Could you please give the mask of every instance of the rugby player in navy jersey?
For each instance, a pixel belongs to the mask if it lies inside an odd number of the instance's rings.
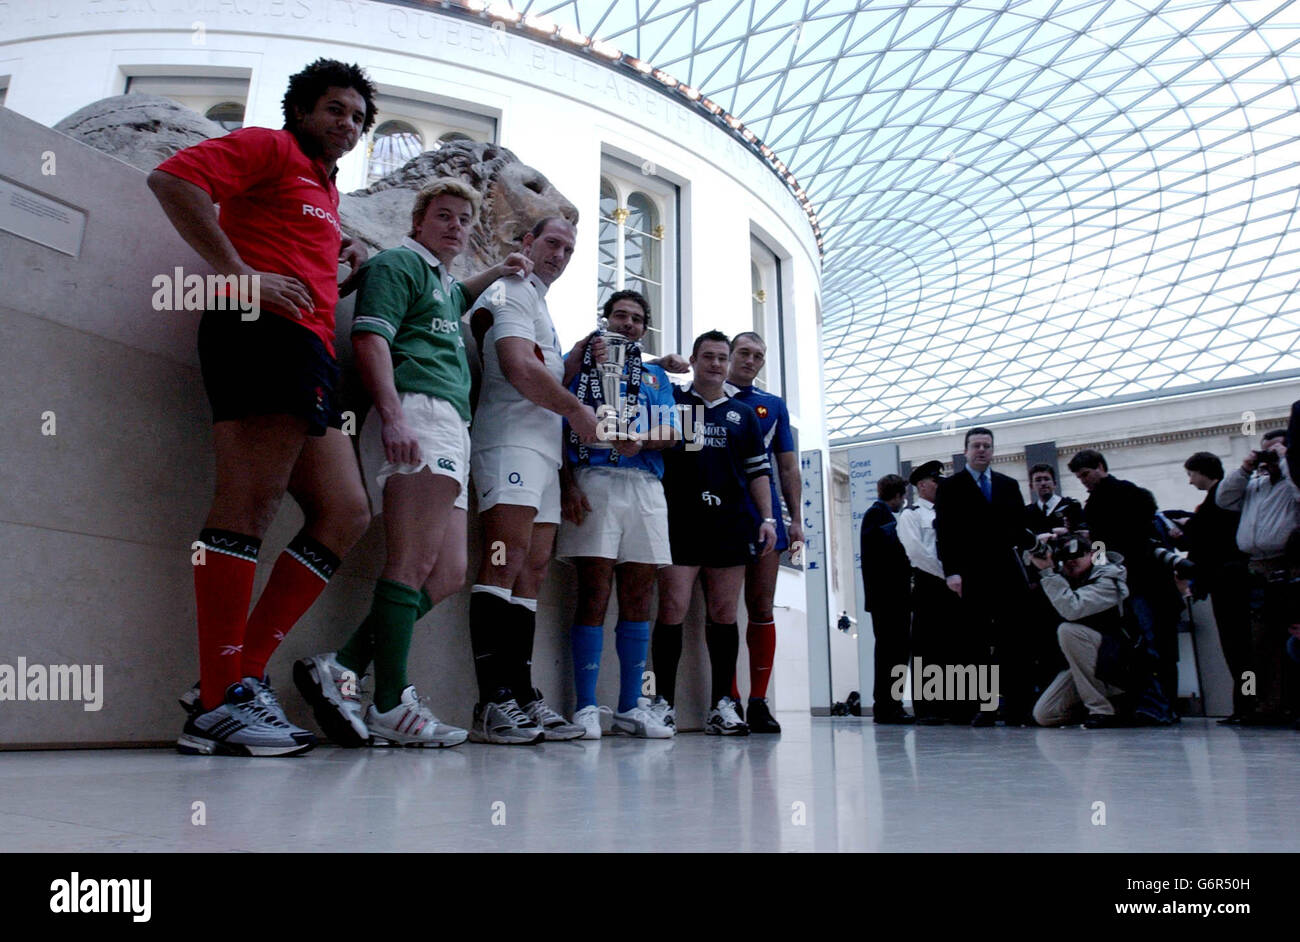
[[[757,416],[751,408],[724,392],[731,352],[730,340],[716,329],[696,337],[690,359],[694,379],[690,386],[672,389],[681,414],[684,442],[665,452],[665,492],[667,496],[672,564],[659,571],[659,616],[652,640],[653,663],[665,721],[676,727],[674,704],[676,674],[682,646],[682,627],[696,578],[703,576],[707,615],[706,639],[711,665],[712,689],[705,729],[708,734],[748,735],[749,729],[737,714],[731,694],[740,639],[735,615],[747,564],[771,553],[776,542],[769,465]]]
[[[744,582],[745,601],[748,618],[746,639],[749,655],[750,688],[747,713],[740,714],[754,733],[780,733],[781,728],[772,715],[766,700],[776,647],[776,635],[773,606],[781,553],[789,550],[793,560],[802,549],[801,476],[786,404],[782,398],[756,386],[754,381],[765,365],[766,345],[759,333],[743,332],[732,338],[732,352],[726,393],[753,408],[758,419],[768,460],[772,467],[771,496],[777,539],[774,552],[765,555],[747,565]],[[778,490],[792,519],[788,531],[784,523]],[[734,679],[730,696],[739,704],[739,690]]]

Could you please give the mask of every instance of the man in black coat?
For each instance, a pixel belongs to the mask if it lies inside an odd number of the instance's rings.
[[[1030,725],[1033,702],[1032,678],[1025,662],[1031,644],[1025,636],[1024,611],[1027,583],[1019,552],[1034,545],[1033,536],[1024,528],[1025,501],[1019,485],[1012,477],[989,470],[994,450],[993,432],[985,427],[968,429],[965,439],[966,468],[941,481],[935,499],[937,548],[949,588],[960,597],[972,664],[998,665],[1002,704],[1001,716],[1008,725]],[[977,710],[972,700],[972,726],[993,725],[993,713]]]
[[[873,717],[876,724],[900,724],[913,722],[914,718],[903,710],[901,700],[891,695],[897,665],[907,668],[910,648],[910,601],[911,567],[905,551],[898,537],[895,514],[903,508],[907,484],[901,476],[889,474],[877,481],[878,498],[863,516],[860,541],[865,608],[871,615],[875,640],[874,667]]]
[[[1172,703],[1177,694],[1178,625],[1181,603],[1169,572],[1156,562],[1152,553],[1152,541],[1157,535],[1154,520],[1158,507],[1151,492],[1133,483],[1110,475],[1104,455],[1092,449],[1083,449],[1071,459],[1068,466],[1090,494],[1085,506],[1086,526],[1093,545],[1104,544],[1104,551],[1117,550],[1124,558],[1130,592],[1129,606],[1158,661],[1155,671],[1159,689],[1146,690],[1135,712],[1140,722],[1166,723],[1173,720]]]

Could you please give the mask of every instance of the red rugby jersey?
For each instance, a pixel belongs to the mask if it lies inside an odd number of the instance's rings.
[[[287,313],[282,315],[312,330],[334,355],[335,309],[338,299],[338,260],[342,237],[338,216],[339,194],[323,163],[306,156],[291,132],[250,126],[181,150],[156,168],[201,187],[219,204],[219,223],[244,262],[257,270],[298,277],[307,287],[315,304],[314,312],[303,312],[300,320]]]

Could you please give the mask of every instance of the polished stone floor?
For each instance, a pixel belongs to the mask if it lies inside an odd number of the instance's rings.
[[[1288,730],[1232,730],[1195,718],[1173,728],[1117,731],[876,727],[869,720],[818,718],[782,713],[783,736],[727,740],[695,733],[656,743],[619,738],[531,747],[462,746],[442,751],[318,749],[303,758],[268,760],[184,757],[167,750],[0,752],[0,847],[8,851],[723,851],[1300,851],[1295,811],[1300,793],[1300,733]]]

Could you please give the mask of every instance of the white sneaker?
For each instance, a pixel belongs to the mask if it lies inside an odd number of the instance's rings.
[[[390,711],[381,712],[372,704],[366,712],[365,719],[372,745],[399,745],[411,747],[432,747],[436,748],[454,746],[464,742],[468,736],[468,731],[441,722],[433,713],[424,699],[418,696],[413,685],[408,685],[404,690],[399,704]]]
[[[293,673],[294,683],[313,710],[314,717],[329,738],[337,744],[346,747],[361,747],[369,741],[369,733],[363,720],[360,694],[361,680],[355,672],[340,665],[335,658],[334,651],[302,659],[295,663]]]
[[[585,731],[581,738],[585,740],[599,740],[602,736],[602,715],[612,715],[613,711],[607,706],[598,706],[593,704],[580,709],[574,714],[573,723],[582,726]]]
[[[674,707],[661,695],[656,695],[650,704],[649,709],[659,720],[661,724],[676,732],[676,719]]]
[[[734,701],[729,697],[722,697],[706,718],[705,733],[711,735],[738,736],[748,736],[749,728],[739,717],[736,711]]]
[[[640,697],[634,707],[625,712],[614,712],[611,725],[615,731],[641,738],[654,739],[666,739],[674,736],[674,730],[664,724],[651,708],[651,701],[645,697]]]
[[[587,732],[585,727],[568,721],[545,702],[539,689],[534,688],[532,701],[523,707],[525,713],[544,733],[546,741],[567,741],[585,737]]]

